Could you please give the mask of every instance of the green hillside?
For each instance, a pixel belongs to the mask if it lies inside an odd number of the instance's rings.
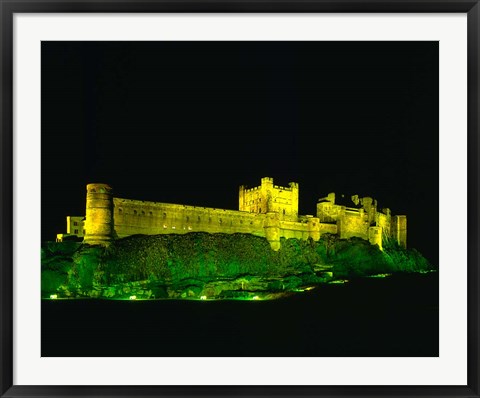
[[[389,274],[399,272],[422,272],[434,269],[422,255],[415,250],[407,250],[387,241],[383,251],[363,240],[355,238],[342,240],[335,235],[325,235],[317,243],[312,240],[282,239],[280,251],[272,251],[266,239],[246,234],[223,234],[189,233],[184,235],[133,236],[115,241],[107,248],[86,245],[76,242],[46,243],[42,250],[42,297],[70,298],[83,297],[120,299],[185,298],[207,299],[218,298],[273,298],[290,293],[300,291],[315,284],[331,282],[336,279],[348,279],[379,274]]]

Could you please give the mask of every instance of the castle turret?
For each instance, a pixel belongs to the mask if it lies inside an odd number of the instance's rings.
[[[298,218],[298,213],[299,193],[299,184],[295,182],[291,182],[290,181],[289,186],[292,192],[291,197],[291,217],[295,220],[299,219]]]
[[[239,210],[241,211],[245,210],[246,207],[245,202],[245,186],[241,185],[239,188]]]
[[[393,237],[398,243],[401,246],[405,248],[407,247],[407,216],[403,215],[398,215],[393,217],[392,218],[392,229],[391,229]]]
[[[265,236],[271,247],[274,251],[278,251],[281,247],[280,240],[280,223],[278,213],[268,212],[266,216],[264,223]]]
[[[113,239],[113,202],[112,189],[108,184],[95,183],[87,185],[86,213],[84,242],[88,244],[96,245],[94,244],[106,245]]]
[[[309,217],[307,222],[308,224],[308,231],[309,237],[311,237],[314,241],[318,241],[320,238],[320,222],[319,218],[315,217]]]
[[[368,239],[371,245],[378,245],[379,249],[383,251],[382,244],[382,227],[377,226],[373,226],[368,228]]]
[[[263,197],[265,201],[266,206],[265,209],[265,213],[273,211],[273,186],[274,186],[273,182],[273,178],[269,177],[263,177],[261,180],[261,184],[260,188],[261,190],[261,194]]]

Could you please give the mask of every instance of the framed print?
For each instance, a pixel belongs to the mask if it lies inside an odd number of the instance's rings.
[[[478,2],[379,3],[359,2],[218,2],[28,3],[2,2],[2,396],[124,395],[179,396],[214,395],[269,396],[328,395],[478,396]]]

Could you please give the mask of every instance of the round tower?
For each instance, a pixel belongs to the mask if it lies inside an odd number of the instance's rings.
[[[106,184],[97,183],[87,184],[87,186],[85,232],[84,242],[88,244],[97,245],[95,244],[106,245],[113,239],[113,203],[112,188]]]

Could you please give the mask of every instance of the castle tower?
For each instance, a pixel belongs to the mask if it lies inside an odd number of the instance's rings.
[[[368,239],[371,245],[378,245],[379,249],[383,251],[382,244],[382,227],[376,226],[372,226],[368,228]]]
[[[273,178],[269,177],[263,177],[261,180],[261,184],[260,188],[261,196],[265,202],[265,213],[273,211],[273,189],[274,185],[273,182]]]
[[[308,227],[308,231],[309,237],[311,237],[314,241],[318,241],[320,238],[320,222],[319,218],[315,217],[309,217],[307,223]]]
[[[398,215],[393,217],[392,218],[392,224],[391,233],[393,237],[398,243],[401,247],[406,248],[407,246],[407,216],[403,215]]]
[[[317,204],[317,216],[322,223],[332,223],[337,221],[338,211],[339,206],[335,205],[335,199],[336,195],[332,192],[326,196],[328,197],[320,198]]]
[[[288,187],[281,187],[274,184],[273,178],[264,176],[261,180],[261,185],[253,188],[248,189],[244,186],[240,186],[239,191],[239,210],[262,214],[266,214],[270,212],[278,213],[281,220],[298,221],[298,209],[299,187],[298,183],[290,182]]]
[[[86,213],[84,242],[93,245],[106,245],[113,239],[113,202],[112,189],[108,184],[95,183],[87,185]]]
[[[264,223],[265,236],[267,240],[270,244],[272,250],[277,251],[281,248],[280,237],[280,223],[278,213],[268,212],[266,216]]]
[[[290,218],[296,221],[298,218],[298,214],[299,194],[299,184],[294,182],[289,182],[289,186],[291,190],[291,199],[290,214]]]

